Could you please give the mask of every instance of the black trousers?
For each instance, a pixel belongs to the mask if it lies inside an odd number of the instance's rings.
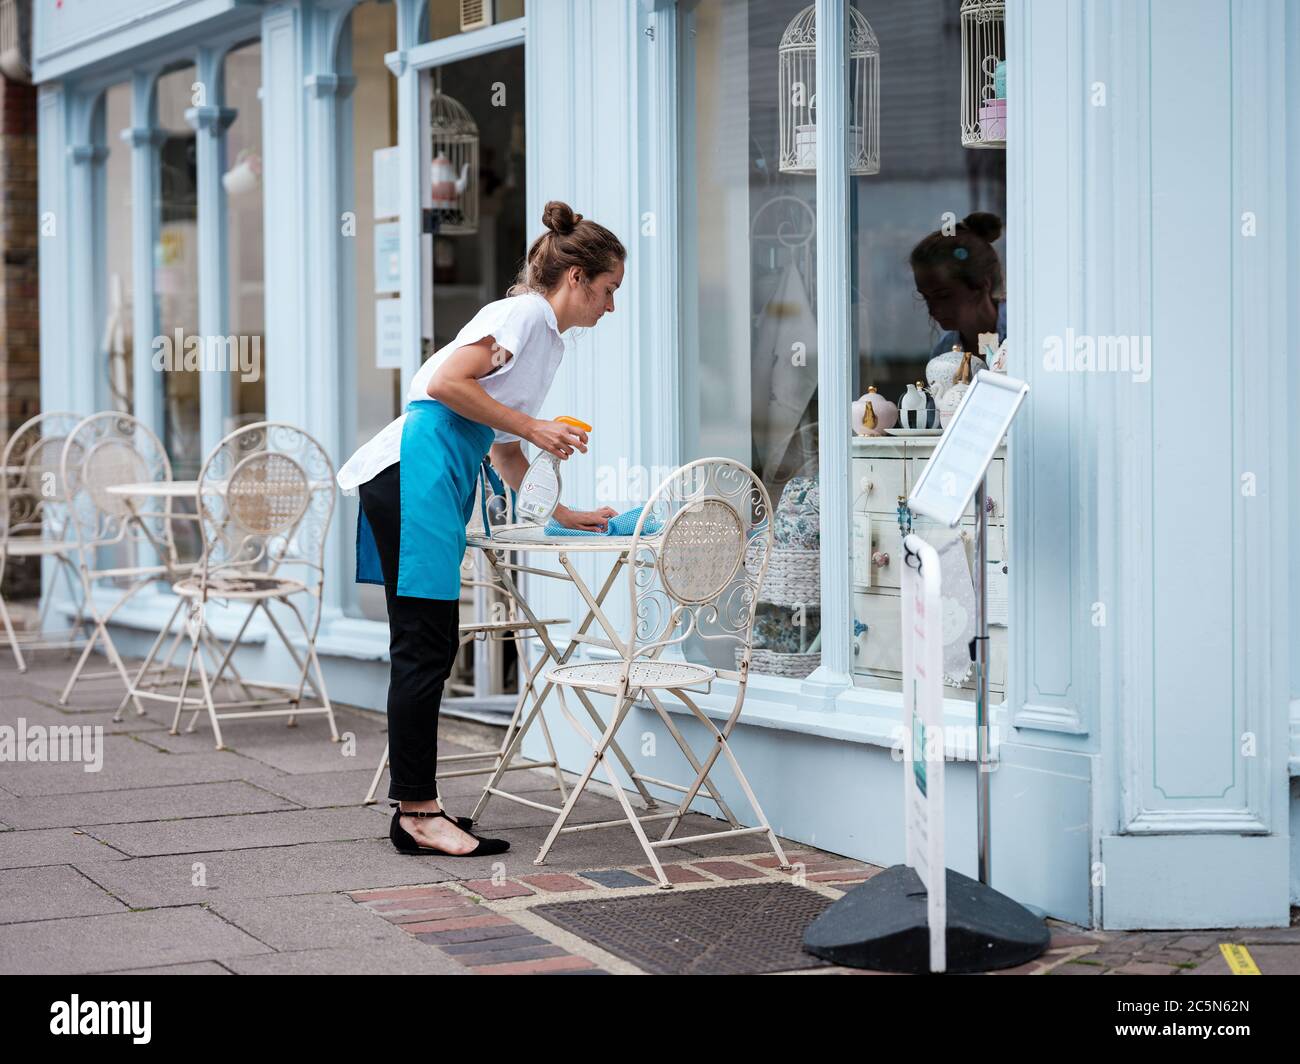
[[[419,801],[437,799],[437,757],[439,709],[445,682],[450,674],[458,651],[459,602],[396,595],[400,538],[400,463],[393,464],[359,487],[359,500],[373,531],[384,580],[390,631],[390,680],[387,700],[390,770],[389,799]]]

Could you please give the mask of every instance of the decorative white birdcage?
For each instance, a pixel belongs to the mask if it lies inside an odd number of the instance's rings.
[[[1006,148],[1006,57],[1004,0],[962,0],[960,14],[962,45],[962,145],[971,148]]]
[[[479,217],[479,134],[476,122],[460,102],[441,92],[441,70],[435,69],[432,76],[432,90],[429,103],[430,153],[426,205],[434,212],[440,234],[460,235],[477,233]]]
[[[816,174],[816,30],[815,5],[808,5],[789,23],[779,44],[780,140],[780,170],[787,173]],[[879,43],[868,21],[860,12],[850,6],[848,45],[848,158],[850,175],[878,174],[880,167],[879,100]]]

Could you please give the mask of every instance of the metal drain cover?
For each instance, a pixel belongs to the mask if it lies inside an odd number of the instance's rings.
[[[683,891],[677,890],[646,895],[541,905],[530,909],[558,926],[652,974],[755,974],[824,967],[829,963],[804,952],[802,942],[807,926],[831,905],[830,899],[805,888],[779,882]]]

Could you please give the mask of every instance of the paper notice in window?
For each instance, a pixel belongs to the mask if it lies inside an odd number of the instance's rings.
[[[1003,561],[991,561],[986,563],[986,598],[987,624],[1006,627],[1008,623],[1008,575]]]

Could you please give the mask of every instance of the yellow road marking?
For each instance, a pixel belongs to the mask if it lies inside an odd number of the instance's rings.
[[[1260,975],[1261,973],[1245,946],[1237,944],[1231,944],[1221,943],[1219,947],[1233,975]]]

